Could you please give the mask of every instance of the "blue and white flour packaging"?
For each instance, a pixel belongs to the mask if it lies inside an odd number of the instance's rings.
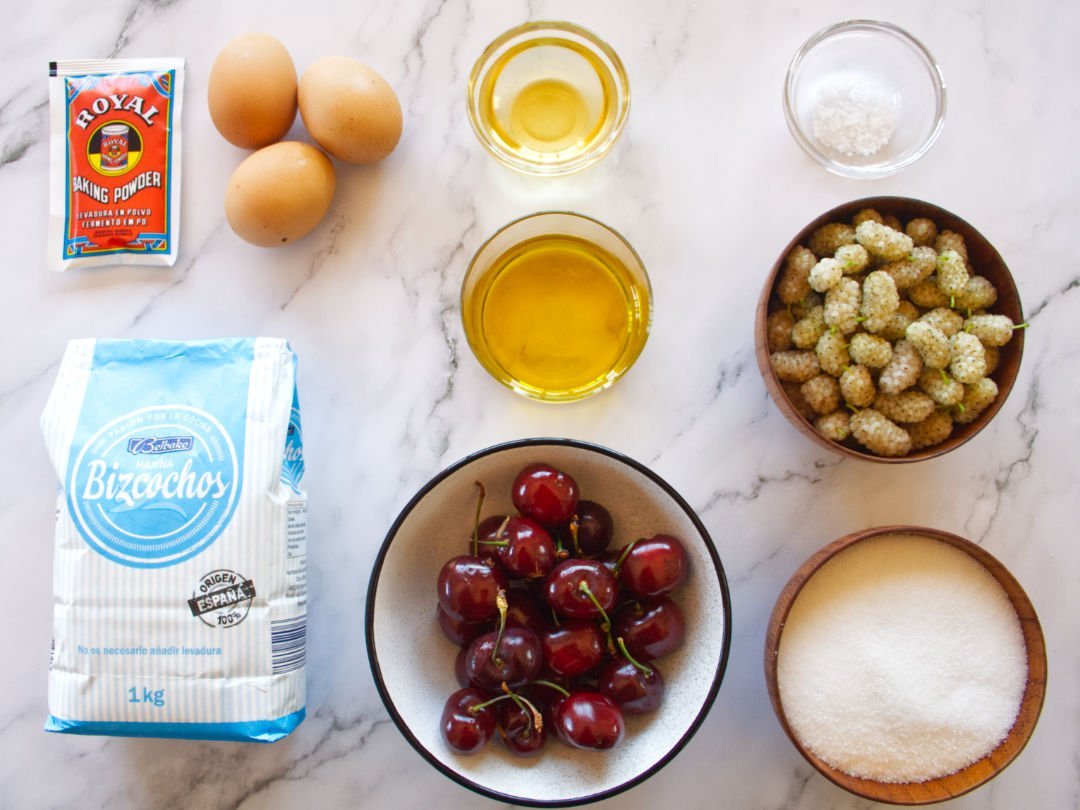
[[[47,448],[60,481],[55,536],[53,652],[50,665],[46,730],[65,733],[274,742],[292,731],[305,716],[306,572],[306,496],[295,356],[284,339],[259,338],[190,342],[79,339],[69,343],[41,421]]]

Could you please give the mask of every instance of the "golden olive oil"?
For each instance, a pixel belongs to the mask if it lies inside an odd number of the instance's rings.
[[[567,162],[588,152],[596,141],[612,130],[619,111],[615,102],[616,90],[611,76],[593,53],[579,43],[555,37],[543,37],[529,40],[509,49],[496,60],[483,78],[479,93],[479,124],[494,142],[524,160],[536,162]]]
[[[540,235],[519,243],[497,258],[472,288],[463,305],[465,329],[480,362],[500,381],[533,397],[557,401],[576,399],[607,386],[628,369],[643,348],[649,330],[649,289],[615,255],[576,235]]]

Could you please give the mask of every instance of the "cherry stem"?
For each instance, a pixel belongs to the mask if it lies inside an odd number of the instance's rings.
[[[479,491],[475,516],[473,538],[473,556],[479,556],[479,528],[482,506],[485,496],[485,489],[481,482],[476,481],[475,484]]]
[[[575,556],[581,557],[578,539],[579,525],[579,518],[577,514],[574,514],[571,519],[568,528],[573,546]]]
[[[600,628],[606,632],[610,632],[611,624],[609,617],[589,587],[585,580],[580,580],[578,589],[587,596],[600,613],[603,621]]]
[[[618,637],[616,640],[620,651],[630,663],[647,677],[652,677],[653,673],[652,669],[640,663],[629,653],[622,637]]]
[[[500,615],[499,627],[492,653],[491,659],[493,664],[498,667],[502,667],[502,662],[498,655],[499,646],[501,642],[506,625],[508,606],[508,602],[505,590],[499,589],[497,593],[496,600],[497,607]]]
[[[532,723],[535,728],[537,733],[541,733],[543,729],[543,720],[542,715],[533,703],[523,696],[515,693],[503,682],[501,687],[507,697],[510,697],[519,708],[528,712],[531,716]]]
[[[560,693],[565,697],[569,697],[570,692],[560,685],[551,681],[543,679],[538,679],[529,682],[530,685],[538,685],[550,688]]]
[[[636,543],[643,538],[637,538],[629,543],[622,551],[615,563],[616,574],[621,568],[621,566]]]

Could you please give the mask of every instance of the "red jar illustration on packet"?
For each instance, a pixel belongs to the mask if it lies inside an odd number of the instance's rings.
[[[129,145],[129,125],[122,123],[115,123],[102,126],[100,148],[100,165],[103,170],[110,171],[124,170],[128,169]]]

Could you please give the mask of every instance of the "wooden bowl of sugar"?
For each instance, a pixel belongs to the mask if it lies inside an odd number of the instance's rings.
[[[885,526],[847,535],[819,550],[796,571],[780,594],[770,619],[765,644],[765,676],[772,705],[783,729],[805,759],[834,784],[864,798],[899,805],[930,804],[959,796],[991,780],[1018,756],[1032,734],[1044,700],[1047,667],[1044,637],[1032,604],[1017,581],[1000,562],[982,548],[958,536],[934,529],[910,526]]]

